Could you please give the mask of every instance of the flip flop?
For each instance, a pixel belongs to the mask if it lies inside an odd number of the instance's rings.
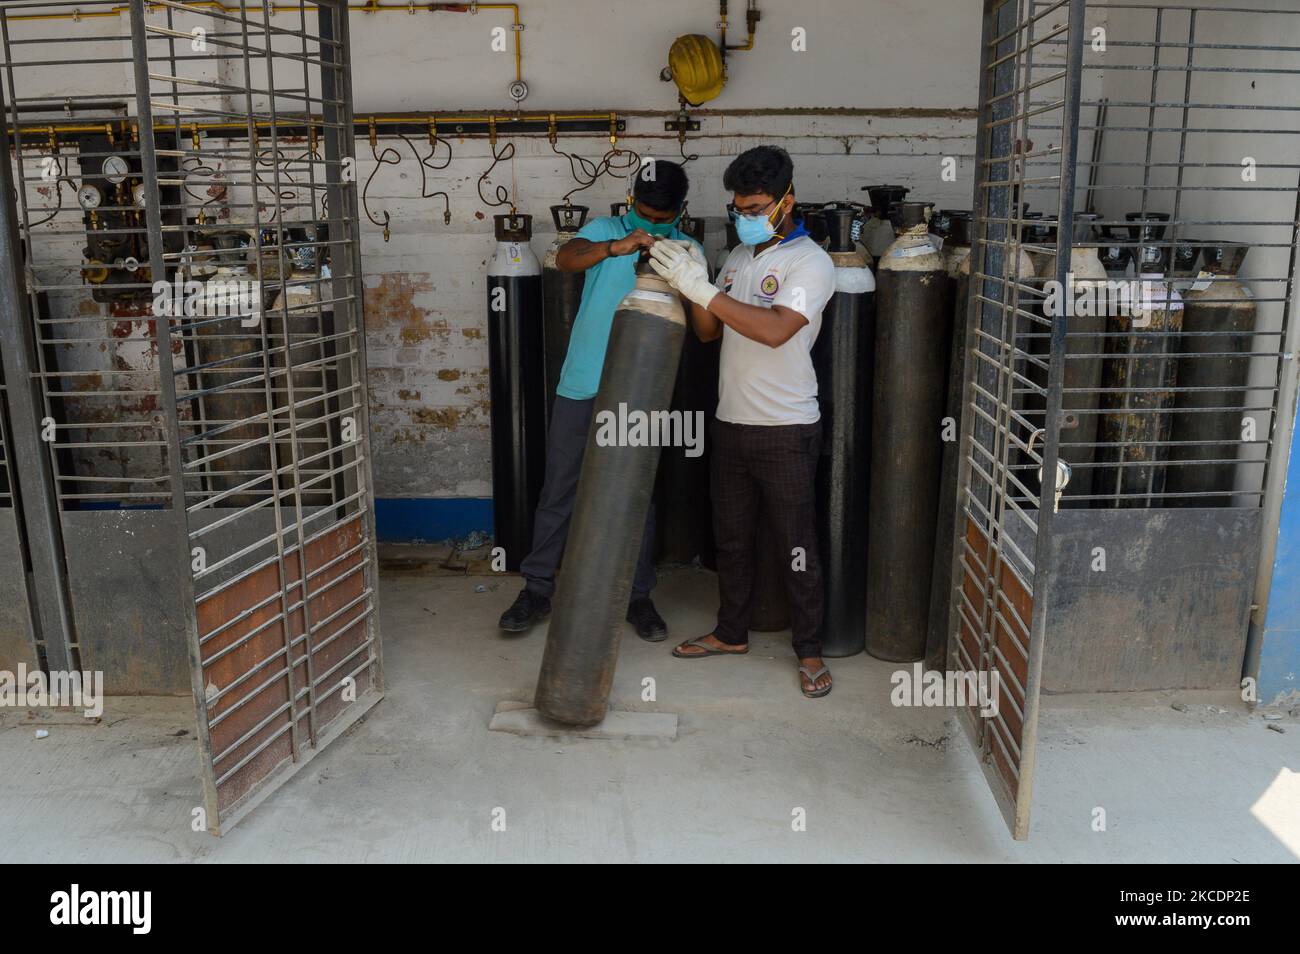
[[[807,666],[799,665],[799,672],[808,677],[809,683],[814,684],[824,674],[829,674],[829,667],[824,665],[815,673],[811,672]],[[833,687],[833,683],[829,684],[822,689],[813,688],[811,690],[804,688],[802,679],[800,682],[800,687],[803,694],[809,698],[818,698],[826,696],[830,692]]]
[[[741,650],[719,650],[701,642],[713,634],[706,634],[678,645],[671,651],[674,657],[687,659],[702,658],[715,655],[728,656],[744,655],[748,653],[748,644]],[[694,646],[705,651],[701,653],[683,653],[678,651],[686,646]]]

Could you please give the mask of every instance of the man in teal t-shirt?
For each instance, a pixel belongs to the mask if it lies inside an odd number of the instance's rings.
[[[556,574],[564,548],[613,317],[621,300],[634,288],[637,254],[661,237],[691,242],[677,227],[688,190],[688,179],[679,163],[653,159],[636,174],[631,205],[625,215],[592,220],[557,252],[556,264],[560,271],[586,272],[581,304],[573,325],[550,422],[545,480],[535,517],[532,550],[520,565],[526,584],[512,606],[500,618],[500,629],[509,632],[525,632],[534,622],[549,615]],[[665,639],[668,630],[649,597],[656,581],[651,558],[654,515],[653,505],[648,515],[627,616],[642,638],[654,641]]]

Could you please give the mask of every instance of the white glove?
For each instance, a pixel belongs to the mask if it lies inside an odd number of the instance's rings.
[[[662,239],[659,241],[669,243],[679,247],[688,252],[693,260],[706,267],[706,273],[708,268],[708,263],[703,252],[698,244],[694,241],[683,239]]]
[[[721,292],[708,279],[707,267],[701,253],[698,258],[675,242],[658,241],[650,249],[649,254],[651,267],[687,299],[706,309],[715,296]]]

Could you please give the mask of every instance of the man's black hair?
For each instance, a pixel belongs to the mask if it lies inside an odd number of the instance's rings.
[[[733,160],[724,172],[723,185],[726,190],[743,196],[765,194],[779,200],[790,187],[792,194],[793,164],[788,152],[777,146],[763,145],[746,150]]]
[[[662,159],[648,159],[636,173],[633,189],[633,197],[658,212],[679,211],[686,198],[689,190],[689,182],[683,167],[675,162]]]

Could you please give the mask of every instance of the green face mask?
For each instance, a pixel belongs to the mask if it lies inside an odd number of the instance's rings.
[[[681,217],[680,212],[671,222],[659,223],[651,222],[637,213],[634,207],[630,207],[625,215],[625,220],[632,230],[641,229],[653,236],[660,237],[667,237],[677,225]]]

